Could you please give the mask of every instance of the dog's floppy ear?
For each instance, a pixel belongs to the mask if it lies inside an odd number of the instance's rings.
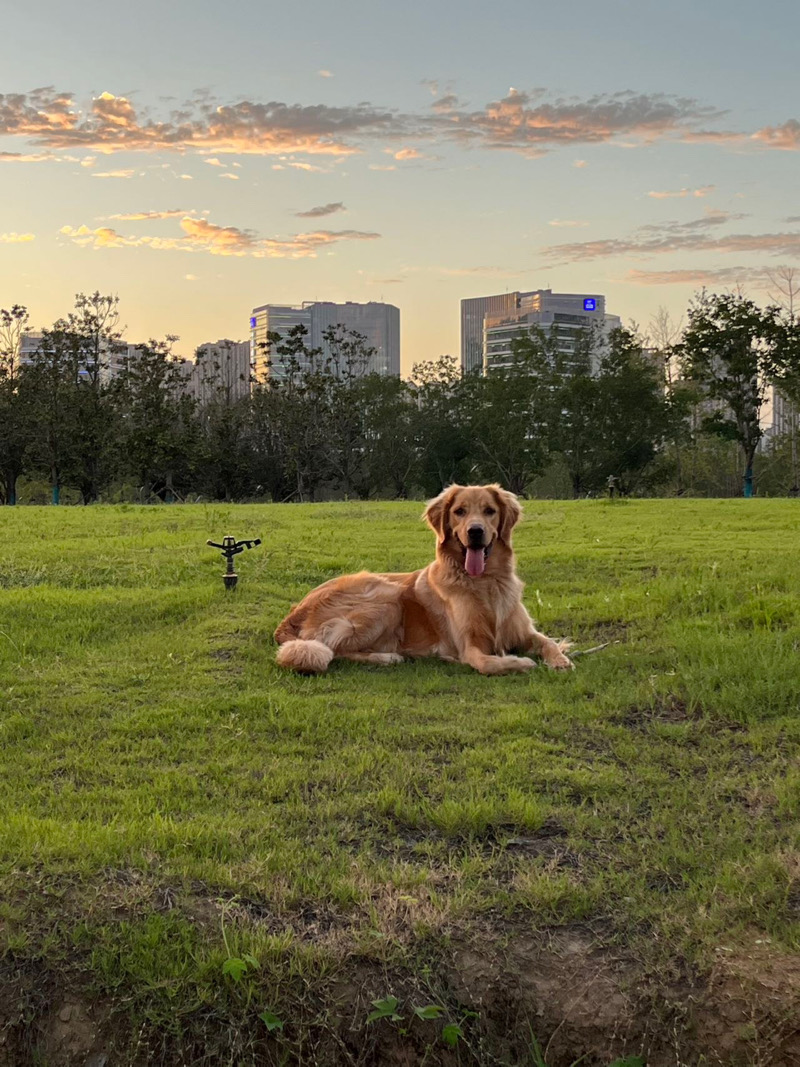
[[[460,486],[452,485],[443,490],[438,496],[429,501],[423,514],[423,518],[436,534],[439,542],[444,543],[447,536],[447,523],[449,508],[453,498]]]
[[[511,543],[511,532],[520,519],[522,510],[517,497],[512,493],[496,485],[491,487],[497,501],[500,517],[500,524],[498,534],[499,538],[507,544]]]

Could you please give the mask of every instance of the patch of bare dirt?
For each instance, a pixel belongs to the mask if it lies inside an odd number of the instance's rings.
[[[732,947],[720,946],[706,989],[699,1001],[696,1014],[696,1037],[698,1046],[715,1050],[719,1064],[746,1062],[761,1067],[800,1067],[800,957],[776,950],[765,935],[751,934],[745,946]]]
[[[181,1028],[136,1027],[128,1014],[132,991],[141,1010],[144,990],[117,989],[113,1001],[96,1002],[81,987],[86,961],[75,957],[63,971],[48,971],[46,960],[0,959],[0,1067],[164,1067],[235,1062],[245,1065],[324,1064],[328,1067],[392,1067],[521,1064],[531,1062],[534,1037],[549,1067],[571,1067],[579,1058],[585,1067],[605,1067],[622,1056],[643,1055],[649,1067],[685,1067],[702,1063],[722,1067],[800,1067],[800,959],[776,948],[765,934],[752,933],[744,943],[721,945],[709,973],[698,976],[676,960],[669,973],[654,974],[602,924],[535,929],[532,915],[510,917],[494,913],[464,921],[432,882],[404,890],[364,882],[364,893],[371,893],[368,916],[361,910],[339,911],[314,902],[285,911],[266,901],[234,894],[198,883],[181,886],[153,885],[145,871],[107,871],[101,886],[82,888],[81,913],[104,913],[111,920],[176,908],[202,927],[217,927],[221,918],[275,932],[291,929],[297,941],[325,950],[326,966],[315,978],[284,989],[286,1029],[278,1035],[267,1035],[255,1009],[240,1015],[221,987],[219,1000],[190,1015],[181,1014]],[[565,829],[553,820],[535,833],[499,834],[505,860],[533,858],[569,865]],[[366,1022],[373,999],[396,995],[403,1022]],[[447,1021],[461,1024],[464,1035],[453,1052],[441,1038]],[[414,1007],[430,1003],[442,1005],[443,1018],[425,1022],[414,1015]],[[77,887],[66,887],[59,907],[78,907]],[[793,852],[784,858],[791,876],[800,871],[800,861]],[[366,942],[380,947],[365,956]]]

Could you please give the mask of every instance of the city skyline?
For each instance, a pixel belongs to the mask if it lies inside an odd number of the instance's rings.
[[[567,30],[556,8],[512,1],[500,21],[475,2],[407,5],[401,17],[386,5],[309,3],[290,9],[241,1],[223,11],[210,3],[141,4],[136,10],[113,11],[91,0],[71,14],[51,0],[36,9],[9,11],[5,30],[18,45],[4,57],[0,106],[0,304],[24,303],[37,329],[68,310],[77,291],[118,292],[129,339],[178,333],[176,351],[185,358],[210,337],[247,338],[249,310],[266,301],[386,302],[399,306],[403,323],[402,374],[416,361],[459,352],[460,300],[505,291],[603,292],[612,311],[645,324],[660,304],[679,318],[696,288],[744,286],[756,299],[767,299],[769,270],[800,260],[800,207],[796,200],[800,118],[796,104],[794,43],[800,15],[768,0],[757,23],[742,3],[677,4],[651,12],[619,0],[600,8],[578,0]]]

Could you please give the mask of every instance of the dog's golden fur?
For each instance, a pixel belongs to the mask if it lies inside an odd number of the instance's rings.
[[[566,646],[538,632],[521,601],[523,584],[516,574],[511,534],[522,513],[516,497],[497,485],[467,486],[452,485],[428,504],[423,517],[437,535],[436,559],[424,569],[410,573],[359,573],[335,578],[312,590],[276,628],[279,665],[305,673],[322,673],[334,657],[381,665],[395,664],[407,657],[438,656],[446,660],[462,662],[487,675],[527,671],[535,666],[534,660],[513,652],[535,652],[551,669],[568,669],[573,666],[564,653]]]

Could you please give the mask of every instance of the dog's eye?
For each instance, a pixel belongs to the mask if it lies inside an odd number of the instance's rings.
[[[465,508],[461,507],[458,508],[453,511],[454,515],[455,515],[460,517],[464,515],[466,512]]]
[[[487,507],[484,509],[484,513],[488,516],[494,516],[496,513],[496,509],[492,507]]]

